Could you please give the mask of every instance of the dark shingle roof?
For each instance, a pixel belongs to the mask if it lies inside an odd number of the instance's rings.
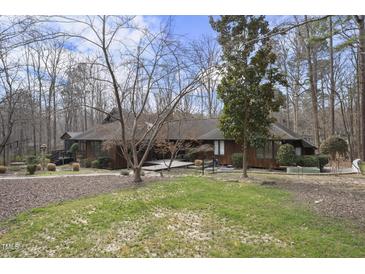
[[[188,140],[229,140],[229,138],[225,138],[223,133],[219,128],[219,123],[218,119],[199,119],[195,118],[193,119],[189,119],[169,121],[162,130],[163,132],[162,136],[166,136],[170,140],[179,140],[183,139]],[[119,120],[107,123],[101,124],[94,127],[83,133],[79,134],[71,139],[78,140],[101,140],[101,141],[114,139],[121,135],[121,130]],[[306,141],[297,134],[278,123],[273,123],[270,130],[270,135],[277,139],[286,140],[301,140],[304,147],[314,147],[313,145]],[[139,130],[137,132],[137,136],[146,130],[149,121],[140,122]],[[126,136],[128,139],[130,135],[129,132],[130,128],[127,128],[127,132]]]
[[[119,120],[112,119],[111,123],[105,121],[101,124],[97,125],[81,134],[71,139],[78,140],[102,140],[100,141],[118,139],[122,132],[121,127]],[[137,124],[136,137],[143,136],[150,124],[154,122],[155,116],[147,114],[140,118]],[[132,114],[125,113],[125,129],[126,133],[125,135],[127,139],[131,137],[131,133],[133,124],[133,119]]]
[[[217,127],[212,130],[198,137],[198,139],[203,140],[223,140],[228,139],[230,138],[225,138],[223,132]]]
[[[195,119],[190,119],[176,120],[168,122],[166,126],[167,133],[168,139],[173,140],[179,140],[183,139],[190,140],[196,140],[200,139],[199,137],[215,129],[217,129],[218,125],[218,119],[202,119],[193,118]]]
[[[273,138],[283,140],[298,140],[302,141],[303,146],[306,147],[310,148],[314,148],[315,146],[306,141],[300,136],[291,130],[282,125],[278,123],[273,123],[270,129],[270,134]],[[218,119],[213,119],[216,120],[216,126],[211,130],[197,137],[197,140],[230,140],[230,138],[226,138],[221,130],[219,129],[218,124]]]
[[[120,123],[117,121],[109,123],[97,125],[90,129],[78,135],[71,139],[78,140],[108,140],[112,139],[121,132],[120,127]]]
[[[68,131],[64,133],[60,138],[62,139],[66,139],[70,138],[72,139],[83,133],[84,132],[74,132]]]

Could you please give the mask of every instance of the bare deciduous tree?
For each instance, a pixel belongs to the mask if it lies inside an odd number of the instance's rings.
[[[152,32],[144,28],[140,28],[133,25],[133,17],[117,16],[100,16],[88,17],[82,19],[67,17],[59,17],[60,20],[82,24],[92,34],[93,39],[80,33],[65,33],[66,36],[81,39],[94,46],[101,54],[101,65],[107,73],[106,79],[111,85],[117,110],[116,118],[119,122],[121,130],[120,143],[122,154],[134,171],[134,181],[137,183],[141,182],[141,169],[150,151],[161,128],[180,102],[189,94],[196,90],[204,74],[187,57],[183,47],[171,34],[167,25],[157,32]],[[116,35],[122,31],[133,31],[140,37],[135,41],[121,41]],[[151,103],[156,94],[161,97],[168,95],[170,99],[168,104],[155,106]],[[166,88],[166,78],[174,76],[174,84]],[[116,56],[115,48],[119,48],[120,55]]]
[[[217,67],[220,62],[220,54],[221,54],[219,46],[216,40],[211,37],[203,36],[200,40],[194,41],[192,44],[193,56],[196,63],[201,69],[207,71],[206,76],[202,78],[201,86],[198,91],[201,99],[201,109],[204,115],[205,113],[210,118],[217,117],[221,109],[222,105],[219,100],[217,94],[216,90],[220,79],[219,74]],[[208,71],[208,69],[212,69],[216,71]]]

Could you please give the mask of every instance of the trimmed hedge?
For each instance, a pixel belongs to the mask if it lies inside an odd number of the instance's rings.
[[[37,167],[35,164],[31,164],[27,165],[27,170],[30,175],[34,175],[35,172]]]
[[[7,169],[5,166],[0,165],[0,174],[2,174],[6,173]]]
[[[327,155],[305,155],[303,156],[297,156],[296,159],[296,165],[304,167],[318,167],[322,173],[323,170],[323,167],[329,162],[328,157]]]
[[[107,157],[100,157],[97,159],[99,163],[99,167],[97,168],[106,169],[110,168],[110,166],[112,161],[111,158]]]
[[[193,162],[196,160],[198,155],[197,154],[193,149],[187,149],[186,153],[183,155],[183,159],[188,161]]]
[[[280,165],[294,166],[295,165],[303,167],[318,167],[320,170],[322,172],[325,165],[329,162],[329,158],[328,155],[318,154],[320,155],[308,155],[296,156],[295,154],[295,150],[293,146],[289,144],[284,144],[279,147],[276,158]]]
[[[200,160],[198,159],[194,161],[194,165],[197,166],[202,166],[203,162],[203,160]]]
[[[81,167],[89,168],[92,167],[92,160],[88,159],[84,159],[80,160],[80,163]]]
[[[294,166],[311,167],[315,167],[319,168],[321,172],[322,172],[325,165],[329,163],[329,159],[328,155],[321,155],[323,154],[315,155],[311,155],[295,156],[295,151],[294,153],[294,157],[290,156],[285,159],[289,159],[294,158],[291,160],[286,162],[288,166]],[[242,168],[243,166],[243,157],[242,153],[233,153],[231,157],[232,163],[232,165],[236,168]],[[290,152],[290,147],[286,146],[284,150],[288,149]],[[285,165],[283,164],[279,162],[280,164]]]
[[[72,166],[73,171],[79,171],[80,169],[80,164],[78,163],[73,163]]]
[[[236,168],[242,168],[243,166],[243,154],[241,153],[233,153],[231,157],[232,163],[232,165]]]
[[[97,160],[93,160],[91,163],[91,167],[94,168],[98,168],[99,164],[99,161]]]
[[[314,156],[316,155],[307,155],[303,156],[297,156],[296,159],[296,165],[304,167],[314,167],[319,166],[318,159]]]
[[[47,165],[47,169],[48,171],[52,171],[52,172],[56,171],[56,165],[52,163],[48,163]]]
[[[289,166],[295,164],[296,160],[295,150],[292,144],[284,144],[282,146],[281,144],[277,152],[276,158],[278,162],[280,165]]]
[[[328,155],[323,155],[319,154],[321,155],[317,155],[319,162],[319,167],[321,172],[322,172],[325,165],[329,163],[329,159]]]
[[[94,168],[103,169],[107,169],[111,168],[111,165],[112,159],[108,157],[99,157],[99,158],[91,162],[91,167]]]
[[[31,155],[27,157],[26,160],[27,165],[35,165],[40,164],[41,161],[39,157],[35,155]]]

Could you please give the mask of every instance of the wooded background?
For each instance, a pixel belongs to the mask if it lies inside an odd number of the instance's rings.
[[[179,101],[175,113],[200,117],[217,117],[223,107],[215,92],[220,79],[218,66],[221,61],[221,50],[215,37],[204,36],[196,40],[174,35],[171,21],[165,22],[157,31],[139,25],[136,17],[117,16],[113,17],[44,17],[18,17],[0,17],[0,153],[3,163],[15,159],[17,155],[38,153],[41,144],[47,144],[49,151],[63,148],[60,136],[66,131],[86,131],[103,120],[105,116],[116,104],[113,94],[113,83],[118,83],[118,88],[126,92],[140,90],[141,98],[152,79],[159,79],[149,91],[154,95],[146,102],[146,111],[153,112],[158,108],[171,104],[173,96],[187,81],[196,71],[205,72],[199,78],[199,83]],[[286,96],[286,105],[275,115],[279,122],[301,135],[317,146],[330,135],[338,135],[349,141],[349,159],[364,158],[365,128],[365,39],[364,16],[286,16],[276,23],[270,22],[272,39],[278,59],[277,65],[286,76],[289,85],[281,91]],[[118,78],[112,82],[107,65],[102,59],[103,51],[94,42],[102,30],[112,43],[103,46],[109,49],[112,70]],[[130,110],[143,101],[135,96],[136,102],[126,101],[122,108]],[[91,47],[84,47],[81,38],[90,40]],[[153,58],[146,57],[145,49],[153,53]],[[104,26],[104,30],[97,24],[109,20]],[[87,31],[81,27],[75,32],[75,25],[87,27]],[[127,33],[118,32],[127,28]],[[154,63],[158,70],[152,70]],[[136,76],[140,68],[141,75]],[[101,37],[101,44],[106,41]],[[164,71],[168,66],[169,72]]]

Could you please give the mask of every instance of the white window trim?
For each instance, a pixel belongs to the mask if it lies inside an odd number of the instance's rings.
[[[225,145],[224,140],[214,140],[214,155],[221,156],[219,155],[224,155],[225,153]]]
[[[214,155],[219,155],[219,142],[220,141],[216,140],[214,142]]]
[[[224,140],[220,140],[219,143],[219,155],[224,155],[225,153],[225,145]]]
[[[295,147],[295,155],[297,156],[301,156],[302,154],[302,148],[300,147]]]

